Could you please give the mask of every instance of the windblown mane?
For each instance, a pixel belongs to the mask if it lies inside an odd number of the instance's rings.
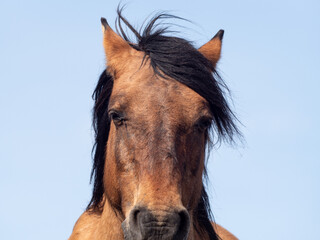
[[[228,91],[227,87],[219,76],[210,62],[196,49],[187,41],[178,37],[166,36],[167,27],[160,27],[158,21],[167,18],[178,18],[174,16],[165,14],[160,14],[153,17],[143,30],[138,31],[122,16],[121,9],[118,9],[117,28],[119,33],[134,49],[144,52],[145,58],[149,58],[155,74],[165,78],[172,78],[187,86],[196,92],[208,101],[213,117],[213,122],[210,130],[215,142],[223,140],[229,142],[233,142],[234,135],[240,134],[236,125],[237,119],[228,104],[224,91]],[[110,121],[107,113],[109,100],[112,91],[113,83],[113,79],[107,70],[103,70],[93,94],[93,98],[95,102],[93,113],[93,125],[95,133],[95,144],[93,149],[94,159],[91,177],[94,181],[93,192],[92,197],[87,209],[91,211],[101,211],[104,191],[103,179],[106,149],[110,126]],[[194,218],[198,225],[195,225],[196,230],[201,234],[208,234],[211,239],[219,239],[212,226],[210,221],[212,218],[209,202],[205,187],[203,187],[200,201],[194,213]],[[136,42],[129,39],[122,26],[123,22],[132,32],[136,38]],[[208,136],[207,143],[211,141]],[[206,169],[204,175],[206,178]],[[209,136],[210,132],[206,135]]]

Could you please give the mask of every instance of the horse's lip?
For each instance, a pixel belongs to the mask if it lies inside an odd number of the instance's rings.
[[[170,228],[175,227],[175,224],[167,223],[169,222],[157,221],[151,221],[149,222],[145,222],[144,225],[145,227],[156,228]]]

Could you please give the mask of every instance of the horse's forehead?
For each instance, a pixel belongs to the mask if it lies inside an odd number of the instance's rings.
[[[113,101],[125,101],[131,105],[142,105],[146,106],[150,104],[154,106],[154,110],[158,106],[166,106],[172,109],[177,108],[190,111],[201,107],[206,104],[206,100],[190,88],[174,79],[167,79],[155,74],[152,68],[143,68],[135,72],[126,74],[114,82]]]

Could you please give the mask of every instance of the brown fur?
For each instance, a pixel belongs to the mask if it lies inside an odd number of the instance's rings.
[[[104,44],[108,65],[108,71],[114,75],[114,83],[109,105],[109,111],[124,112],[126,120],[122,123],[115,121],[111,124],[106,150],[104,183],[105,193],[102,212],[92,211],[87,211],[83,213],[77,222],[69,240],[89,240],[124,239],[121,223],[128,218],[132,209],[136,206],[143,206],[152,211],[159,221],[169,212],[178,209],[186,209],[190,216],[190,227],[188,240],[201,240],[194,227],[193,211],[197,205],[201,194],[203,173],[206,136],[204,131],[195,130],[195,125],[200,117],[211,118],[211,114],[204,98],[186,86],[172,79],[164,79],[154,73],[147,58],[141,66],[144,54],[135,50],[108,26],[104,30]],[[221,41],[215,38],[199,49],[201,53],[216,64],[220,55]],[[236,240],[234,236],[226,230],[218,225],[213,225],[220,237],[225,240]]]
[[[123,239],[123,234],[120,226],[121,222],[115,215],[112,219],[111,217],[106,218],[111,220],[109,222],[103,221],[101,216],[93,213],[84,212],[80,217],[76,223],[72,234],[68,240],[81,240],[104,239]],[[222,240],[239,240],[234,235],[221,226],[215,223],[211,223],[219,236]],[[107,231],[103,233],[98,230],[97,226],[101,227],[101,222],[103,222],[109,226],[108,228],[115,229],[112,231]],[[201,240],[198,235],[192,240]],[[189,233],[192,235],[192,232]]]
[[[223,240],[238,240],[238,238],[237,238],[231,233],[227,230],[221,226],[217,224],[214,223],[212,224],[215,230],[219,237]]]

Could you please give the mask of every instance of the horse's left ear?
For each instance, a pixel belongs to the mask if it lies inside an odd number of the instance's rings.
[[[126,62],[131,55],[133,48],[129,45],[127,41],[126,41],[113,31],[107,22],[106,18],[101,18],[102,27],[103,33],[103,44],[105,52],[107,62],[108,72],[115,76],[116,72],[118,76],[124,70]]]
[[[198,49],[201,54],[204,55],[212,64],[214,68],[220,58],[222,42],[223,37],[224,33],[224,30],[220,29],[217,33],[211,40],[202,46]]]

